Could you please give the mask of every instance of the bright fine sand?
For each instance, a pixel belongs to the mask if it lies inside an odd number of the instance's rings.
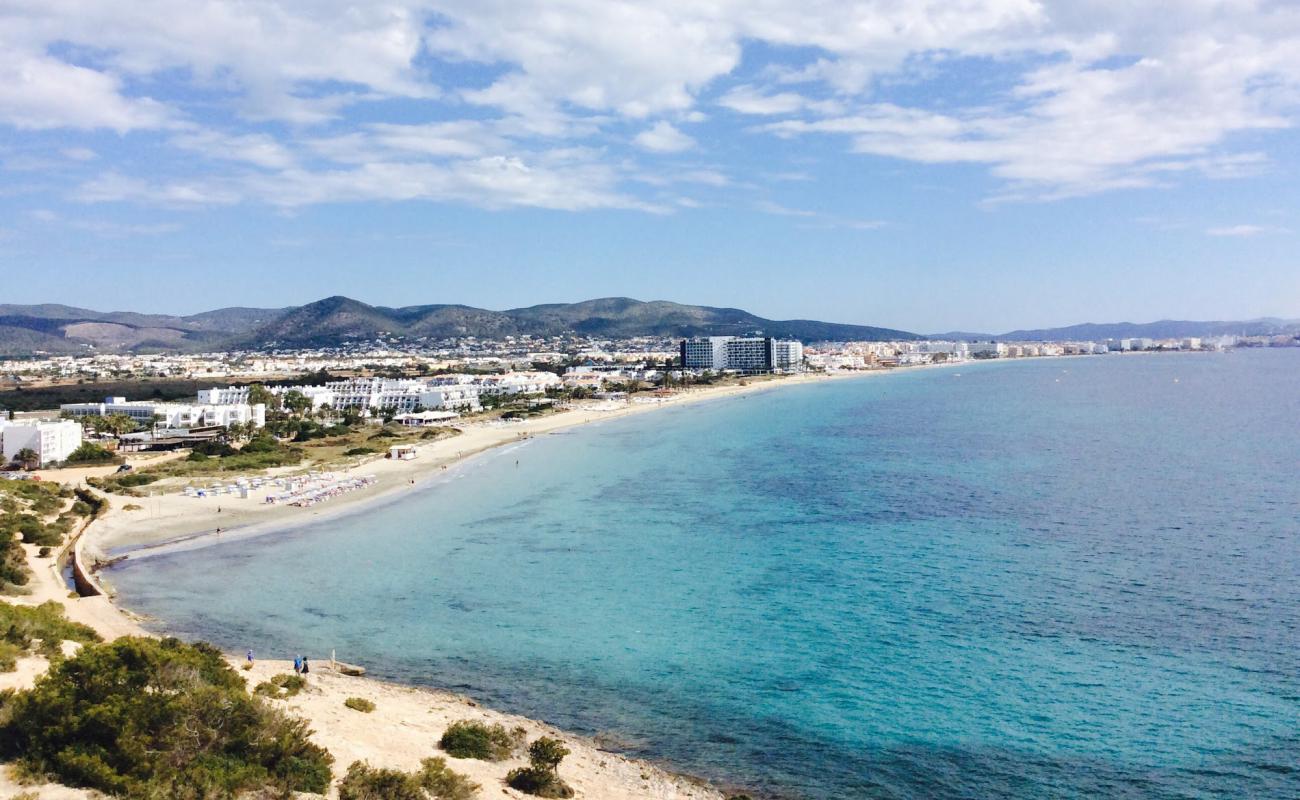
[[[592,403],[552,415],[515,423],[476,423],[461,425],[462,434],[418,446],[418,457],[411,461],[372,460],[334,471],[335,476],[374,475],[377,483],[309,508],[266,504],[264,490],[244,500],[231,495],[199,498],[173,493],[137,498],[108,495],[109,507],[74,543],[86,564],[114,549],[155,545],[205,535],[239,536],[260,534],[355,510],[360,505],[394,497],[436,477],[453,464],[497,446],[570,427],[672,406],[824,380],[825,376],[801,376],[740,386],[708,387],[681,392],[664,399]],[[544,734],[562,738],[573,753],[561,765],[561,774],[581,798],[608,800],[643,798],[721,800],[723,793],[697,780],[672,774],[651,764],[600,750],[593,742],[558,731],[540,722],[485,709],[461,696],[331,673],[327,654],[317,654],[307,690],[281,703],[310,722],[314,740],[334,754],[336,777],[356,759],[378,766],[413,770],[422,758],[440,754],[435,744],[449,722],[470,718],[526,728],[530,740]],[[33,546],[27,556],[35,574],[30,594],[8,599],[14,603],[37,604],[52,599],[64,605],[69,618],[90,625],[108,640],[127,635],[148,635],[130,612],[115,606],[108,597],[71,597],[52,559],[36,559]],[[525,762],[518,757],[502,764],[449,758],[450,765],[482,785],[480,796],[528,797],[503,785],[506,771]],[[0,769],[0,800],[30,793],[43,799],[88,798],[96,794],[54,786],[22,786]],[[27,687],[47,666],[42,658],[21,659],[17,672],[0,675],[0,689]],[[41,478],[77,484],[89,476],[113,471],[112,468],[42,471]],[[292,669],[289,662],[258,661],[248,675],[250,685]],[[355,696],[373,700],[377,710],[367,714],[345,708],[344,699]],[[159,456],[130,459],[140,466],[159,461]],[[230,656],[232,665],[242,666],[242,656]],[[129,503],[143,508],[124,510]]]

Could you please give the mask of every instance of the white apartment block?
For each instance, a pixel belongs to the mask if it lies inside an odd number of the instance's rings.
[[[128,401],[123,397],[110,397],[100,403],[63,404],[60,409],[75,419],[82,419],[95,416],[125,415],[143,425],[151,425],[156,421],[159,427],[175,429],[185,429],[218,425],[227,426],[233,423],[246,424],[250,422],[261,428],[265,423],[265,406],[261,404],[250,405],[246,402],[217,404],[189,404],[147,401]]]
[[[0,420],[0,446],[5,464],[12,463],[20,450],[29,449],[38,454],[38,467],[64,460],[82,444],[82,430],[80,425],[71,420],[23,422],[19,423]]]
[[[997,358],[1006,356],[1008,352],[1008,347],[1005,343],[989,342],[978,342],[969,345],[969,352],[972,357],[976,356]]]

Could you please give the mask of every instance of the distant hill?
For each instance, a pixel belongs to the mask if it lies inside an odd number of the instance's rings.
[[[738,309],[688,305],[662,301],[644,302],[628,298],[605,298],[569,304],[548,304],[495,312],[461,305],[434,305],[391,308],[371,306],[349,298],[336,296],[286,311],[280,318],[261,328],[242,341],[249,345],[311,346],[335,343],[341,340],[393,336],[411,338],[496,337],[525,335],[547,336],[573,333],[601,337],[729,335],[759,332],[808,341],[830,338],[868,340],[917,339],[917,334],[882,328],[802,320],[772,321]]]
[[[427,305],[392,308],[373,306],[339,295],[303,306],[280,309],[227,308],[186,316],[151,315],[128,312],[102,312],[60,305],[0,305],[0,354],[171,351],[329,346],[351,341],[393,337],[403,339],[582,334],[600,337],[728,335],[756,333],[805,340],[877,340],[922,338],[912,333],[884,328],[806,320],[768,320],[739,309],[688,305],[662,301],[644,302],[626,298],[605,298],[569,304],[548,304],[497,312],[460,305]]]
[[[1111,323],[1103,324],[1089,323],[1059,328],[1016,330],[1001,334],[976,333],[957,331],[929,335],[931,339],[966,341],[1094,341],[1110,339],[1139,338],[1165,339],[1194,337],[1205,338],[1227,335],[1250,336],[1289,334],[1300,334],[1300,320],[1286,320],[1275,318],[1262,318],[1248,321],[1196,321],[1164,320],[1147,323]]]

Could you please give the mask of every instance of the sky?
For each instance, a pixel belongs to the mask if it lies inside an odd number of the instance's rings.
[[[740,307],[769,318],[812,318],[921,331],[1001,331],[1089,322],[1300,317],[1300,3],[1292,1],[876,0],[473,0],[338,2],[7,0],[0,4],[0,303],[63,303],[103,310],[187,313],[234,305],[278,308],[341,293],[377,305],[460,303],[496,309],[610,296]]]

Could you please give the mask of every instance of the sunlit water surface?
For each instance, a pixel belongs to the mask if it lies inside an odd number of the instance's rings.
[[[1300,789],[1300,349],[1211,354],[1116,356],[972,365],[792,388],[664,411],[548,436],[486,456],[400,501],[289,532],[125,563],[109,574],[128,606],[161,619],[160,629],[270,656],[333,651],[384,678],[454,688],[496,707],[543,719],[683,770],[784,798],[1292,798]]]

